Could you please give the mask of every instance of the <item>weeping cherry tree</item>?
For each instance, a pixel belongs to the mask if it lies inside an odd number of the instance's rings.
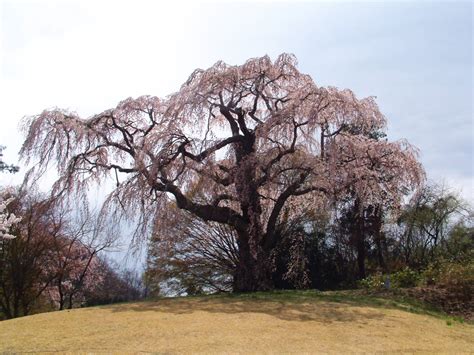
[[[311,77],[298,71],[296,60],[292,55],[282,54],[273,63],[268,56],[250,59],[242,65],[232,66],[220,61],[208,69],[194,71],[179,91],[165,98],[150,96],[126,99],[113,108],[88,118],[81,118],[75,113],[60,109],[47,110],[38,115],[27,118],[24,123],[26,137],[20,156],[28,163],[33,157],[41,161],[30,172],[34,177],[43,174],[50,165],[55,166],[59,177],[53,188],[54,195],[63,196],[86,191],[90,186],[114,179],[115,187],[103,206],[102,213],[136,215],[142,232],[153,225],[153,219],[171,203],[204,221],[225,225],[235,231],[239,256],[233,283],[234,291],[248,291],[272,289],[270,254],[278,241],[277,225],[285,214],[297,215],[311,209],[326,208],[329,202],[345,194],[355,194],[361,206],[377,205],[386,200],[396,205],[405,192],[414,190],[423,179],[423,171],[417,159],[417,151],[405,141],[392,142],[374,137],[373,133],[385,131],[386,122],[373,97],[359,99],[349,90],[316,86]]]

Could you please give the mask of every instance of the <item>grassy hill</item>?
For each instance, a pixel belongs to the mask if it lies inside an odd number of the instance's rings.
[[[258,293],[241,295],[177,298],[70,310],[42,314],[0,322],[0,352],[70,352],[119,353],[154,352],[158,353],[235,352],[247,353],[292,352],[411,352],[429,353],[438,352],[460,353],[474,352],[474,325],[450,319],[411,302],[368,296],[352,292],[285,291],[287,292]]]

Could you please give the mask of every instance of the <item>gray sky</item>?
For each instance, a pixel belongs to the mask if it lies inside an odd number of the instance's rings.
[[[4,161],[15,162],[23,138],[16,128],[21,118],[55,106],[71,109],[86,117],[115,105],[126,97],[147,94],[164,96],[177,90],[196,67],[207,68],[220,58],[231,64],[241,64],[248,58],[269,54],[273,59],[281,52],[293,52],[298,57],[300,70],[311,75],[318,85],[352,89],[360,97],[376,95],[382,112],[389,118],[389,139],[406,138],[421,150],[421,158],[430,179],[445,182],[462,191],[465,198],[474,202],[472,88],[473,79],[472,40],[473,5],[469,2],[279,2],[228,2],[212,3],[157,1],[38,1],[0,0],[1,40],[0,44],[1,62],[0,144],[8,146]],[[20,183],[21,175],[1,174],[0,185]]]

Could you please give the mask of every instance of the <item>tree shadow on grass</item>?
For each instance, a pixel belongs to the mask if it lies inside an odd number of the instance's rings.
[[[153,312],[177,314],[187,314],[199,311],[213,313],[233,314],[246,313],[266,314],[287,321],[314,321],[322,323],[343,322],[359,322],[363,323],[369,320],[383,319],[385,315],[382,311],[373,308],[367,309],[368,304],[362,304],[349,300],[327,299],[318,297],[292,294],[282,296],[273,292],[267,294],[261,293],[224,296],[191,297],[168,299],[159,299],[155,301],[146,301],[137,303],[116,305],[108,307],[112,312],[134,311],[141,312]]]

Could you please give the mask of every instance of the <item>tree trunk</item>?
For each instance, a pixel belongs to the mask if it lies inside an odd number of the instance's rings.
[[[366,277],[365,260],[366,255],[364,239],[363,233],[359,233],[359,235],[357,241],[357,260],[359,275],[359,279],[363,279]]]
[[[251,250],[249,234],[239,233],[238,243],[239,247],[239,262],[235,271],[233,283],[233,292],[243,292],[262,291],[269,290],[274,288],[271,272],[269,257],[264,252],[262,248],[254,245],[259,250]]]
[[[263,232],[260,219],[262,211],[256,180],[254,149],[255,137],[252,133],[246,136],[244,143],[235,147],[236,159],[238,163],[238,170],[236,176],[235,186],[238,194],[243,217],[247,226],[246,230],[238,230],[239,262],[234,275],[233,290],[236,292],[245,292],[269,290],[273,288],[269,258],[269,253],[265,251],[262,244],[263,238]]]
[[[59,310],[63,310],[64,309],[65,297],[62,291],[62,288],[60,282],[62,281],[59,281],[58,289],[59,299]]]
[[[384,255],[386,255],[386,250],[387,246],[386,243],[385,236],[382,230],[382,222],[383,222],[381,213],[379,209],[377,208],[375,213],[372,219],[372,230],[374,241],[376,245],[378,262],[379,266],[385,273],[388,272],[387,265]]]
[[[73,300],[74,294],[75,293],[71,292],[68,299],[68,309],[72,309],[73,307]]]
[[[374,237],[377,250],[377,256],[379,267],[385,272],[387,271],[387,267],[385,261],[384,254],[384,250],[382,238],[383,238],[382,233],[377,233]]]
[[[352,225],[352,236],[351,236],[356,248],[357,256],[358,273],[359,279],[364,279],[366,276],[365,261],[366,255],[365,240],[364,219],[364,215],[359,206],[359,202],[357,199],[354,206],[353,222]]]

